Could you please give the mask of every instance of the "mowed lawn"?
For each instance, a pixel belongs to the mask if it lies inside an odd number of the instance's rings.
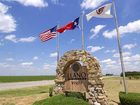
[[[5,82],[19,82],[30,81],[34,81],[47,80],[54,80],[55,78],[55,76],[0,76],[0,83]]]
[[[50,86],[38,86],[40,87],[36,87],[20,89],[4,91],[0,91],[0,105],[32,105],[34,102],[45,99],[48,97],[49,97],[48,94],[48,90]],[[123,87],[123,83],[121,84],[120,80],[122,80],[121,78],[117,77],[110,77],[112,78],[107,78],[103,79],[104,85],[105,90],[107,95],[110,100],[111,103],[111,100],[113,104],[109,104],[112,105],[118,105],[115,103],[119,103],[119,99],[118,94],[119,92],[124,90]],[[140,79],[138,80],[127,80],[128,91],[131,92],[135,92],[140,93]]]

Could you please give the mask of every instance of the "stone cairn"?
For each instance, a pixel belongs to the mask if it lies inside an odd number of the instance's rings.
[[[57,94],[64,93],[64,91],[63,90],[65,81],[64,72],[69,64],[75,61],[79,61],[83,62],[83,67],[84,65],[87,69],[88,73],[88,91],[86,93],[86,98],[90,104],[91,105],[108,105],[107,99],[107,95],[106,97],[105,92],[103,88],[104,85],[102,81],[102,76],[100,66],[97,60],[90,54],[84,50],[72,50],[67,52],[63,55],[58,63],[56,72],[57,72],[56,78],[55,80],[56,86],[55,84],[54,92]]]

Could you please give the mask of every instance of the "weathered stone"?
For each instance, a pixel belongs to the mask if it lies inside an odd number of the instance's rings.
[[[91,100],[88,101],[90,105],[93,105],[95,103]]]
[[[64,54],[61,58],[57,65],[57,69],[56,71],[57,73],[55,83],[56,81],[56,86],[54,90],[55,90],[56,93],[60,93],[64,92],[64,84],[66,80],[65,79],[65,75],[64,75],[67,69],[73,62],[78,61],[82,62],[83,63],[82,66],[86,69],[88,74],[87,77],[88,83],[86,97],[89,101],[90,104],[93,105],[107,105],[106,102],[107,104],[105,92],[103,89],[102,76],[100,66],[98,61],[89,53],[84,50],[71,50],[73,51],[69,51]]]

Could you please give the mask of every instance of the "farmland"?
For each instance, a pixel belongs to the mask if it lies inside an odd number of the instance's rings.
[[[19,82],[30,81],[34,81],[47,80],[54,80],[55,78],[55,76],[0,76],[0,81],[1,83],[6,82]]]
[[[43,101],[40,101],[41,100],[45,99],[49,97],[48,94],[48,90],[50,86],[38,86],[40,87],[35,87],[19,89],[10,90],[4,91],[0,91],[0,103],[1,101],[0,105],[31,105],[35,102],[39,105],[39,103],[43,103]],[[116,77],[112,77],[110,78],[105,78],[103,79],[104,85],[105,90],[107,95],[108,95],[108,98],[111,104],[109,105],[118,105],[119,101],[119,92],[124,90],[123,87],[123,83],[122,83],[119,81],[123,79],[122,78]],[[140,93],[140,79],[136,80],[131,80],[127,79],[127,82],[128,92],[133,92]],[[46,101],[48,100],[44,100],[44,103]],[[40,102],[37,102],[35,101],[39,101]]]

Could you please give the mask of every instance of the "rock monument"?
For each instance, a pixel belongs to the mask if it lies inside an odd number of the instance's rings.
[[[80,92],[85,94],[86,98],[89,102],[92,105],[108,105],[107,101],[107,97],[103,88],[104,84],[103,85],[102,78],[101,69],[98,61],[90,54],[84,50],[73,50],[66,52],[60,59],[57,65],[56,75],[55,84],[56,82],[54,90],[56,94],[59,94],[67,92]]]

